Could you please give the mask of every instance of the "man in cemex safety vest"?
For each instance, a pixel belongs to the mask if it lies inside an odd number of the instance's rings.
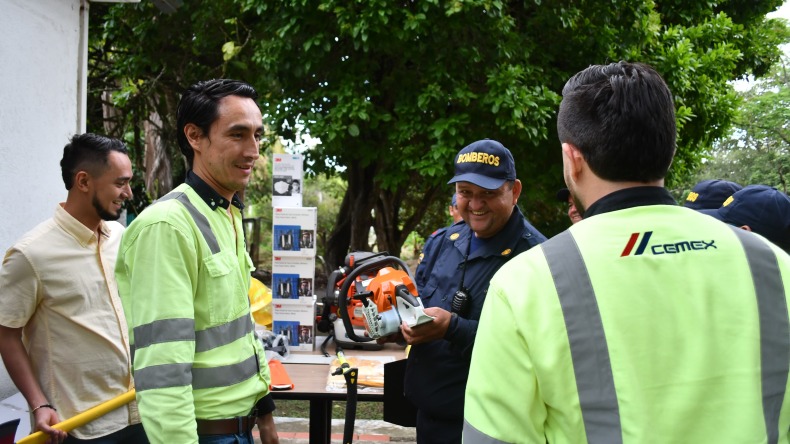
[[[675,152],[676,133],[673,97],[659,74],[646,65],[622,62],[587,68],[566,82],[558,115],[558,132],[562,147],[564,179],[584,219],[548,241],[506,263],[492,279],[478,329],[466,393],[463,443],[698,443],[788,442],[790,423],[787,394],[790,341],[787,301],[790,284],[790,256],[763,238],[678,205],[662,186]]]

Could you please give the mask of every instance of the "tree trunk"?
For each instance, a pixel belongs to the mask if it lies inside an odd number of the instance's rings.
[[[400,257],[402,247],[410,233],[415,229],[433,201],[439,196],[442,187],[437,186],[427,188],[422,194],[416,193],[410,193],[405,189],[401,189],[395,192],[384,190],[380,192],[376,207],[375,221],[374,225],[377,244],[379,251],[387,251],[392,255]],[[401,222],[401,210],[405,207],[413,208],[414,212]],[[420,199],[411,205],[404,205],[404,200],[411,197]]]
[[[377,163],[363,167],[355,160],[346,171],[348,187],[338,213],[336,226],[329,238],[325,259],[330,269],[334,269],[343,264],[346,256],[350,251],[367,251],[371,249],[369,241],[369,232],[373,222],[372,211],[375,205],[377,195],[374,180],[378,167]]]

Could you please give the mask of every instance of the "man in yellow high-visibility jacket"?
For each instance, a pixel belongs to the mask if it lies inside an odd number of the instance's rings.
[[[558,132],[562,147],[564,179],[584,219],[556,237],[506,263],[492,279],[477,334],[465,399],[464,443],[737,443],[756,442],[787,443],[790,417],[787,398],[790,336],[787,302],[790,285],[790,256],[760,236],[732,227],[677,204],[662,185],[675,151],[676,129],[672,95],[660,75],[646,65],[623,62],[585,69],[566,83],[558,116]]]
[[[145,430],[152,443],[253,443],[251,430],[257,423],[262,443],[274,443],[278,441],[272,414],[274,406],[269,390],[270,374],[262,345],[254,333],[248,294],[253,267],[245,246],[241,210],[244,206],[236,193],[246,187],[259,154],[259,144],[263,129],[261,113],[255,101],[257,93],[249,84],[233,80],[219,79],[193,84],[183,95],[178,107],[178,142],[190,166],[185,182],[141,213],[125,232],[118,255],[116,274],[133,350],[133,364],[139,408]]]

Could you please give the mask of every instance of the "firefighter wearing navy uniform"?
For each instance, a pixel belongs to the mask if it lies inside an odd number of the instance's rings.
[[[676,132],[673,97],[661,76],[647,65],[623,62],[587,68],[566,82],[558,116],[558,132],[562,147],[564,179],[584,219],[540,246],[509,261],[492,279],[480,322],[467,385],[463,443],[702,443],[787,442],[790,423],[787,394],[790,336],[787,308],[790,256],[763,238],[678,205],[662,185],[675,151]]]
[[[491,276],[512,257],[544,241],[545,237],[529,223],[516,205],[523,186],[517,178],[512,153],[500,143],[487,139],[475,142],[461,150],[455,159],[455,175],[450,182],[456,184],[456,203],[465,223],[458,222],[434,237],[416,270],[415,279],[426,313],[436,318],[433,322],[410,328],[404,324],[401,329],[404,337],[411,346],[405,377],[405,395],[417,408],[417,439],[419,443],[460,443],[463,415],[463,399],[469,363],[479,318]]]

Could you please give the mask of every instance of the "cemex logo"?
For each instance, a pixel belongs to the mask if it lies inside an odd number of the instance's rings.
[[[714,244],[714,240],[707,242],[703,240],[683,241],[671,243],[655,243],[649,245],[651,237],[654,233],[651,231],[641,233],[632,233],[624,249],[621,254],[621,257],[642,255],[646,250],[654,255],[683,253],[683,252],[695,250],[706,250],[711,247],[715,249],[718,248]],[[638,241],[638,246],[634,249]]]

